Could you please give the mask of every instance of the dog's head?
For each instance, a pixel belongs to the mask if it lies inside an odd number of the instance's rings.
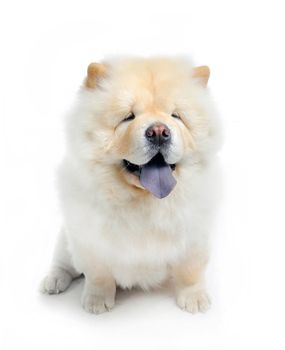
[[[206,88],[209,75],[209,68],[204,66],[193,69],[188,61],[183,59],[163,59],[159,58],[147,59],[132,58],[109,61],[101,64],[91,63],[88,68],[88,74],[81,92],[80,105],[74,116],[76,123],[71,123],[70,133],[72,144],[77,144],[76,150],[79,157],[86,160],[95,167],[101,165],[118,170],[126,183],[132,187],[144,189],[160,198],[167,196],[172,190],[179,179],[179,169],[184,166],[192,164],[205,158],[213,146],[213,123],[209,115],[211,113]]]

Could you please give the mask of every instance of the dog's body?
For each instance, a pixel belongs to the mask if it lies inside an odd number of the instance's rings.
[[[78,105],[68,119],[68,152],[59,172],[59,189],[65,224],[58,241],[51,270],[41,286],[46,293],[57,293],[66,289],[73,278],[83,273],[86,279],[82,302],[87,311],[98,313],[111,309],[114,305],[116,285],[126,288],[137,286],[146,289],[157,286],[171,276],[175,282],[177,302],[180,307],[191,312],[204,311],[209,307],[209,300],[205,291],[203,278],[208,256],[208,242],[214,208],[216,204],[217,174],[217,161],[215,156],[219,143],[217,122],[205,88],[209,73],[206,67],[192,69],[188,61],[180,59],[124,59],[89,65],[88,75],[79,97]]]

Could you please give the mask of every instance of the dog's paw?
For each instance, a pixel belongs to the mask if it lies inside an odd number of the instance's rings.
[[[58,294],[64,291],[68,288],[72,281],[72,276],[65,270],[60,268],[56,268],[51,270],[49,274],[45,277],[41,283],[40,287],[40,291],[43,293],[52,294]]]
[[[114,296],[110,295],[109,296],[97,294],[93,294],[87,291],[84,291],[81,300],[82,305],[85,310],[90,313],[100,314],[109,311],[113,308],[115,304],[115,300]]]
[[[196,286],[192,286],[194,287],[188,287],[180,289],[177,292],[176,301],[178,306],[182,309],[194,314],[198,312],[205,312],[210,308],[211,304],[210,298],[209,297],[206,292],[203,288],[196,288]]]

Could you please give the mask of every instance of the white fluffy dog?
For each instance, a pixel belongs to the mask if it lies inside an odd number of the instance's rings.
[[[42,290],[50,294],[62,292],[67,289],[73,279],[83,273],[86,279],[81,303],[88,312],[99,313],[112,309],[115,303],[116,286],[127,288],[137,286],[147,289],[158,286],[169,277],[174,281],[177,305],[191,313],[208,310],[210,302],[204,286],[204,273],[208,258],[208,244],[214,210],[217,205],[217,153],[220,142],[218,122],[206,87],[210,70],[205,66],[193,68],[186,58],[122,58],[109,60],[99,64],[89,64],[87,77],[79,93],[77,104],[67,121],[67,153],[59,171],[58,182],[64,221],[64,226],[59,237],[50,271],[42,284]]]

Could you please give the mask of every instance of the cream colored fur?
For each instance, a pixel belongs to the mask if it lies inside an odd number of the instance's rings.
[[[42,290],[51,294],[65,290],[76,276],[82,273],[86,276],[82,300],[83,307],[88,311],[98,313],[111,309],[115,302],[116,285],[126,288],[137,286],[147,289],[158,286],[168,278],[172,278],[176,287],[176,299],[179,306],[189,312],[204,311],[210,306],[204,283],[204,274],[208,256],[208,246],[214,210],[217,205],[218,182],[219,178],[216,155],[220,144],[219,125],[206,87],[205,70],[199,75],[186,58],[121,58],[108,60],[101,65],[89,67],[89,75],[81,89],[75,106],[67,119],[67,152],[58,174],[58,185],[64,220],[64,227],[60,235],[55,252],[51,271],[42,283]],[[142,188],[137,178],[122,168],[122,158],[137,164],[143,164],[149,161],[144,134],[148,125],[157,121],[162,122],[170,128],[173,140],[166,162],[177,164],[174,175],[178,183],[169,196],[159,200]],[[121,122],[131,110],[137,117],[130,122]],[[182,120],[171,117],[172,112],[180,113]]]

